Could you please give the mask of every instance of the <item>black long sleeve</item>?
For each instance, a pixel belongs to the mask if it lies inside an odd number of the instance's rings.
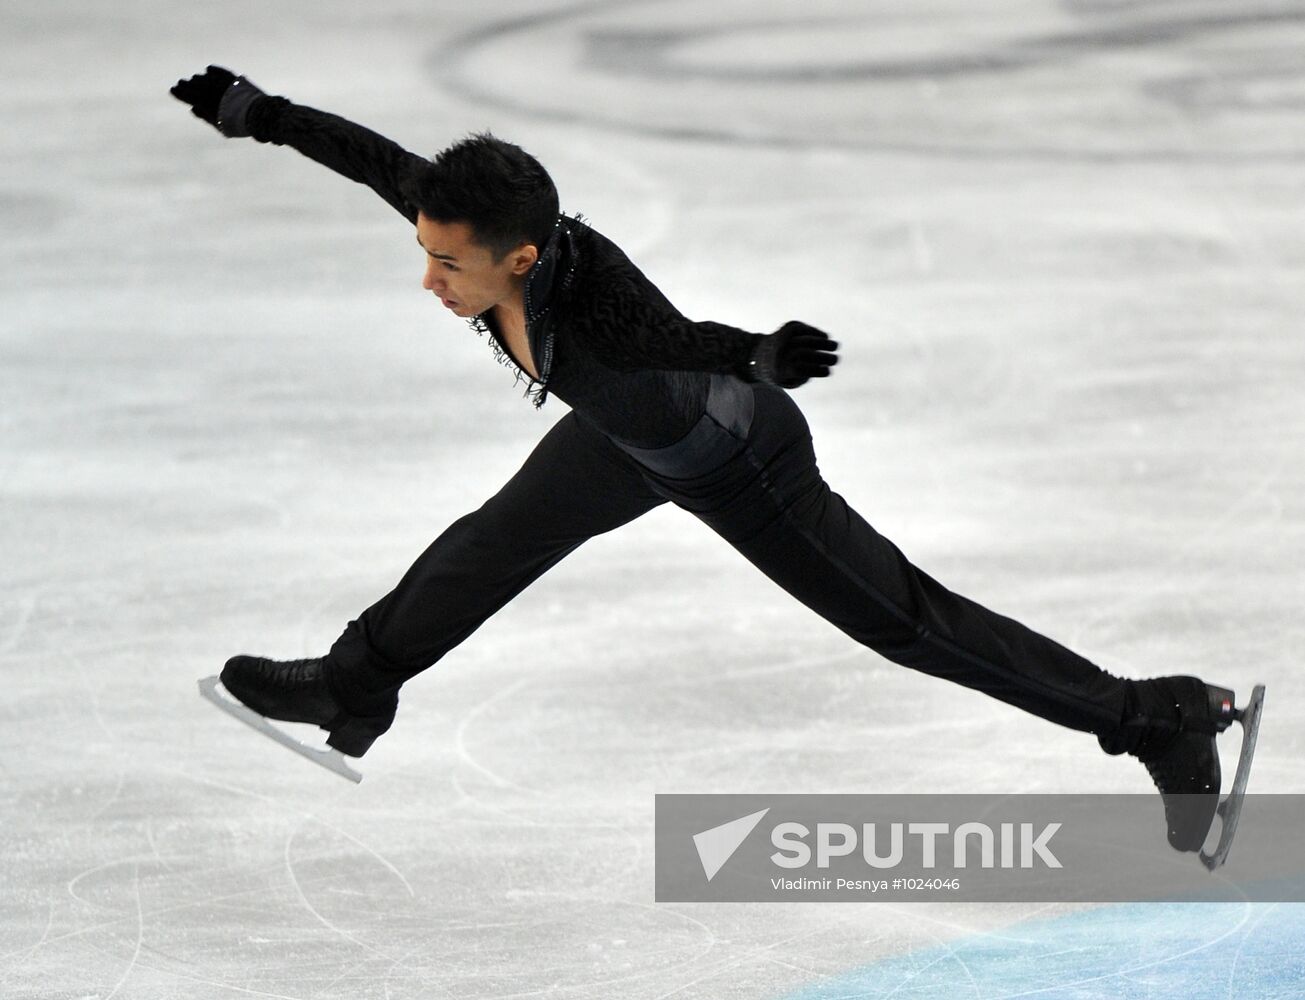
[[[250,109],[248,121],[251,134],[257,141],[288,146],[349,179],[368,186],[411,223],[417,223],[417,210],[402,194],[402,183],[413,169],[427,161],[379,134],[336,115],[293,103],[283,97],[266,97],[258,100]]]
[[[692,321],[683,316],[639,272],[608,274],[598,281],[588,300],[575,310],[571,323],[573,334],[598,360],[614,370],[627,372],[640,370],[687,371],[744,374],[754,347],[761,335],[712,321]]]

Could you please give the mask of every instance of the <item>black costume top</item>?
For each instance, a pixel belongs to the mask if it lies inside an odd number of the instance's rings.
[[[750,354],[760,335],[712,322],[693,322],[684,317],[615,244],[579,220],[562,216],[525,283],[527,336],[539,380],[529,377],[501,340],[488,313],[472,319],[473,326],[492,337],[499,358],[508,360],[530,384],[529,393],[540,406],[551,392],[610,437],[641,448],[659,448],[680,440],[704,414],[710,373],[733,373],[745,377]],[[257,141],[289,146],[354,181],[368,185],[415,226],[419,212],[400,192],[404,178],[427,161],[372,131],[344,119],[274,96],[256,100],[248,115],[249,130]]]

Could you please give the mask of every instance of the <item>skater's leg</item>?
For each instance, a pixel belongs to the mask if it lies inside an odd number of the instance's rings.
[[[418,558],[393,591],[352,621],[327,656],[328,678],[341,703],[358,712],[392,699],[400,684],[438,660],[523,589],[588,538],[623,525],[662,502],[627,456],[571,413],[546,435],[512,479],[479,509],[457,520]]]
[[[945,588],[916,567],[825,484],[817,468],[806,423],[787,396],[775,389],[757,388],[745,447],[716,473],[664,485],[677,503],[692,509],[778,584],[850,635],[897,663],[968,686],[1062,725],[1096,734],[1103,750],[1132,754],[1144,762],[1163,797],[1170,844],[1181,851],[1199,851],[1211,824],[1221,783],[1215,735],[1232,722],[1232,694],[1193,677],[1161,677],[1138,681],[1118,679],[1058,643]]]
[[[778,584],[846,633],[896,663],[959,683],[1064,725],[1101,734],[1116,731],[1125,710],[1128,685],[1058,643],[947,589],[915,566],[828,487],[818,471],[807,425],[788,395],[777,389],[756,386],[746,445],[725,464],[695,477],[659,477],[659,489],[679,505],[693,511]]]

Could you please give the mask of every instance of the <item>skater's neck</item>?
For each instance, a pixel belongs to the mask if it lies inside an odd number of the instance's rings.
[[[517,283],[513,293],[495,305],[492,310],[496,321],[502,329],[515,328],[525,328],[525,318],[524,278]]]

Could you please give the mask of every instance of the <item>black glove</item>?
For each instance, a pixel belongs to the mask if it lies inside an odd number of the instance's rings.
[[[251,105],[265,94],[244,76],[238,77],[225,68],[210,65],[205,72],[177,82],[169,91],[173,96],[191,106],[192,113],[216,128],[227,137],[248,136],[247,118]]]
[[[752,381],[779,385],[785,388],[796,388],[812,378],[827,377],[838,360],[836,352],[839,345],[824,332],[799,321],[790,321],[773,334],[761,336],[754,348],[747,367],[747,378]]]

